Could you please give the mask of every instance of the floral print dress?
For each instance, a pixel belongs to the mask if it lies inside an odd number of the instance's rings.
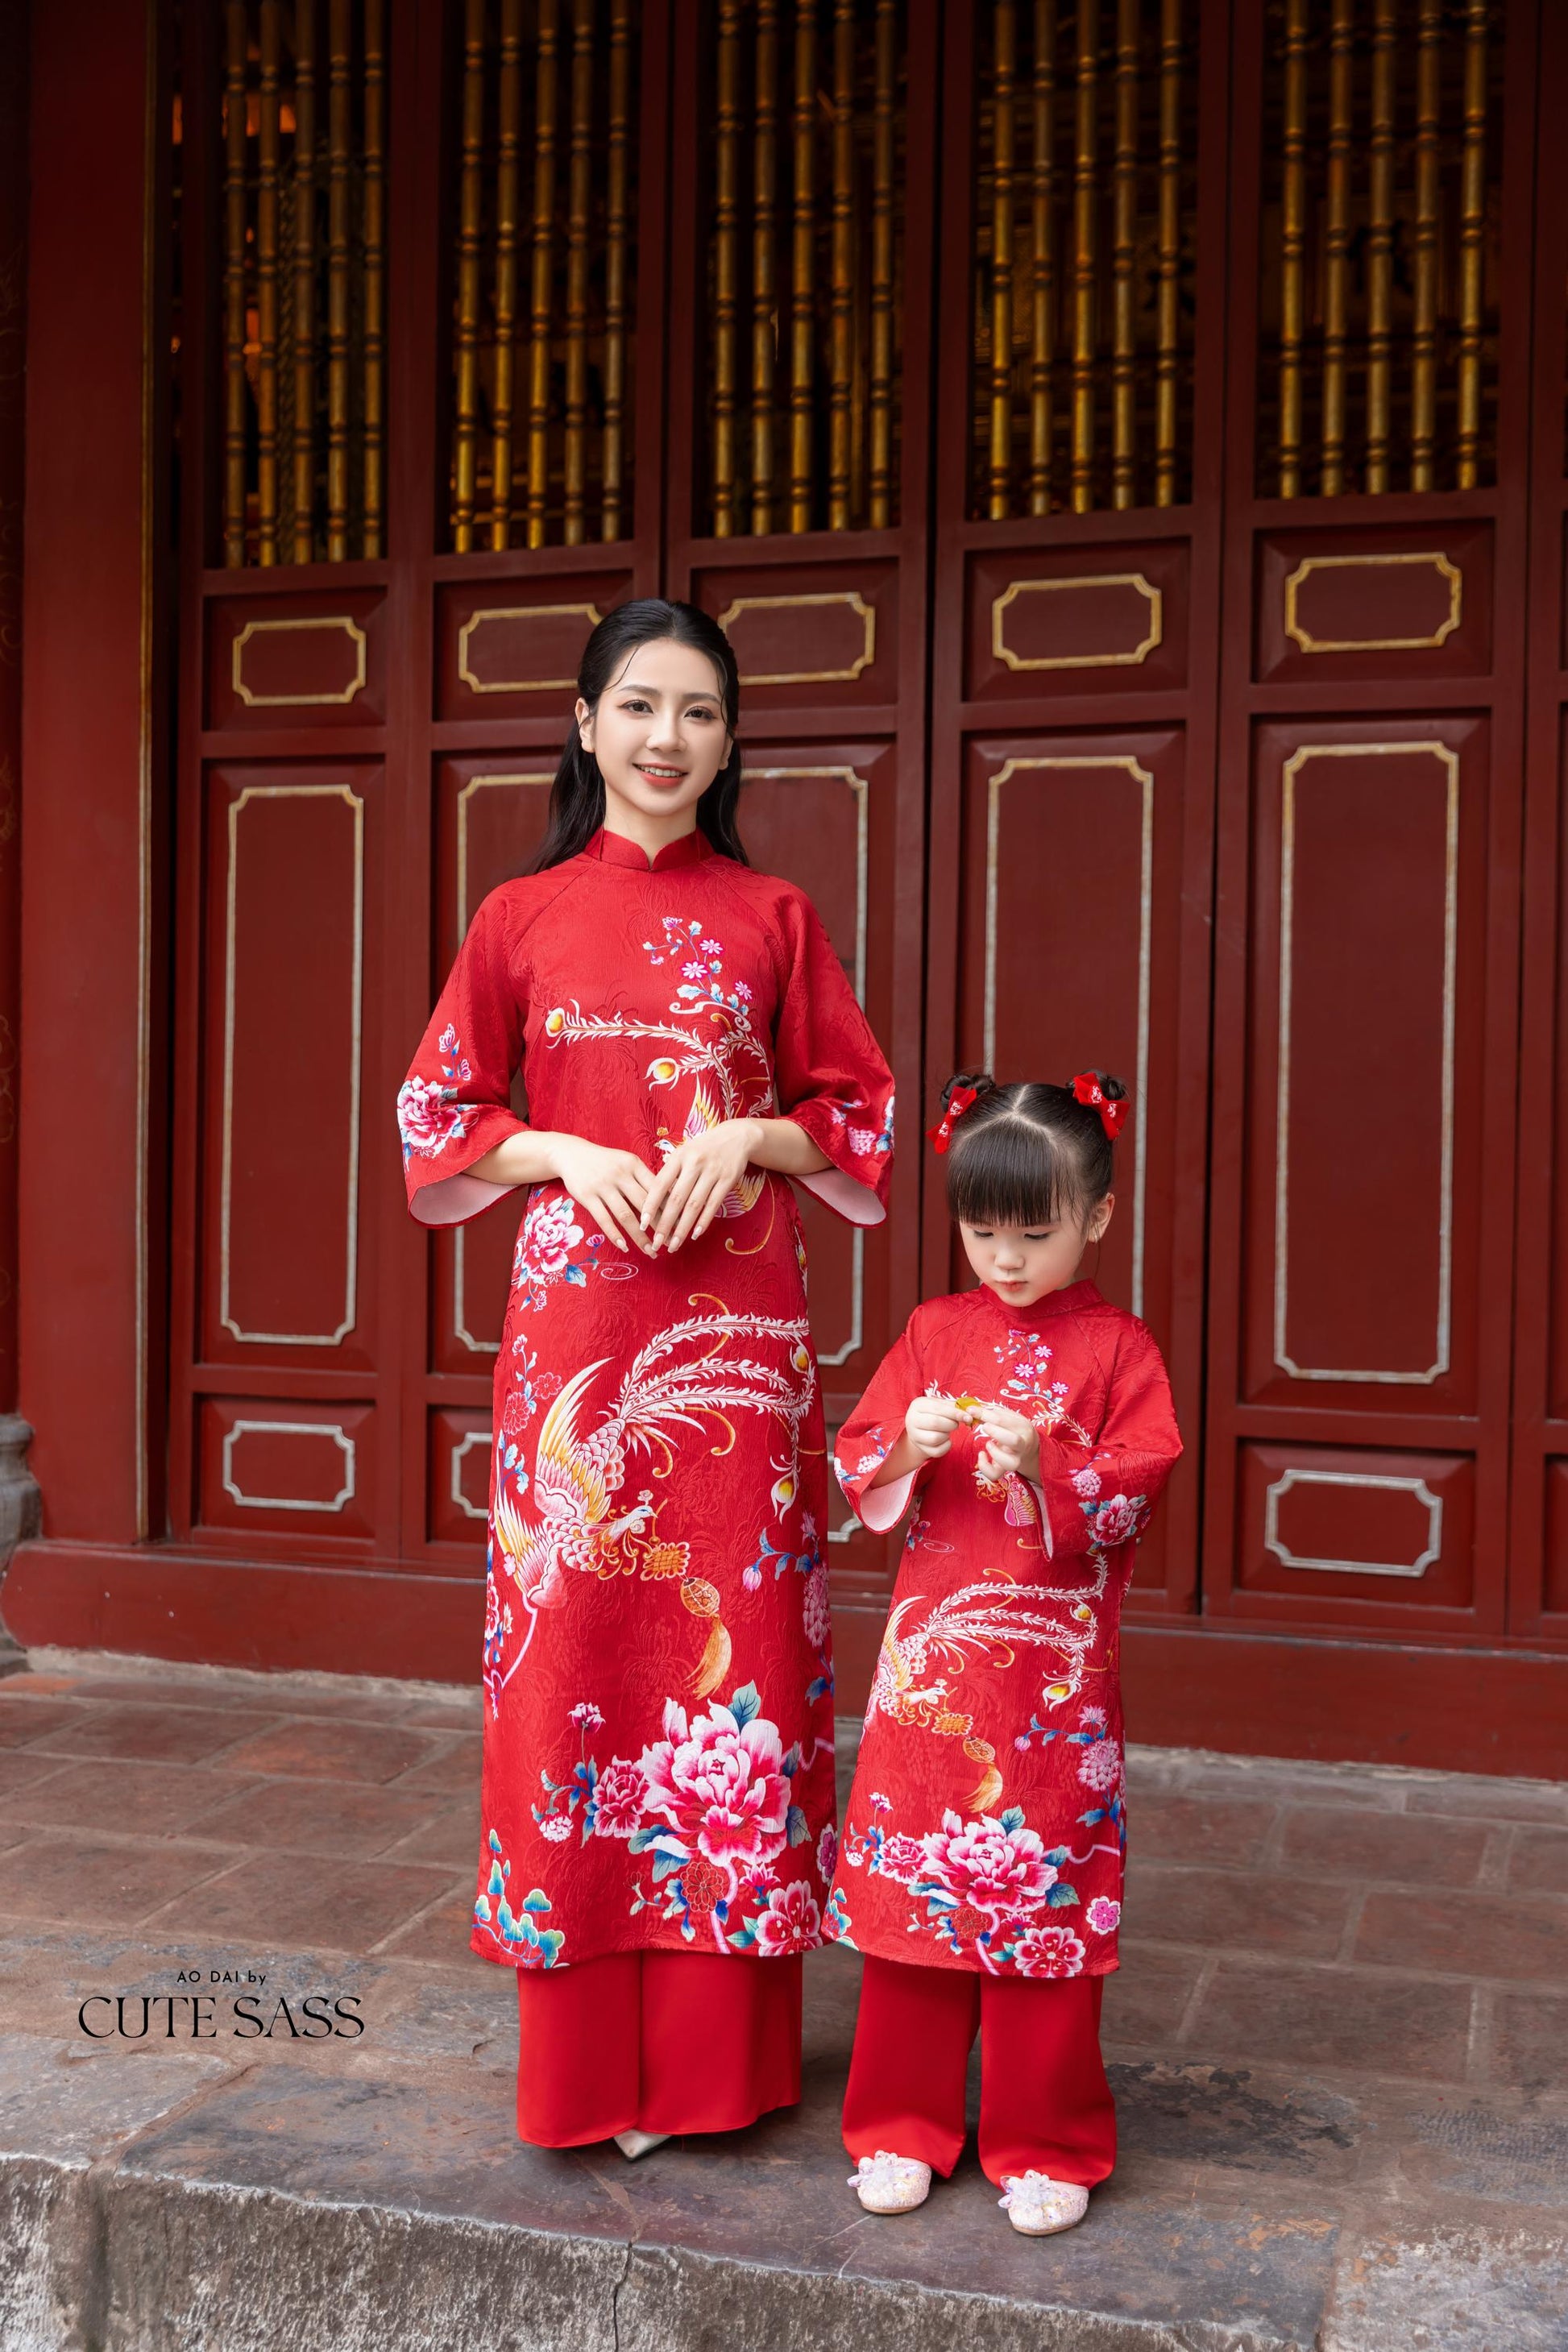
[[[834,1847],[833,1706],[826,1562],[826,1450],[797,1207],[787,1179],[750,1169],[701,1239],[654,1258],[612,1245],[557,1181],[532,1186],[524,1205],[495,1379],[483,1670],[485,1717],[481,1844],[471,1945],[497,1963],[536,1969],[651,1948],[773,1957],[816,1945]],[[697,834],[648,858],[638,845],[603,830],[579,856],[493,891],[479,908],[398,1100],[412,1213],[431,1225],[469,1218],[509,1190],[467,1171],[524,1123],[510,1102],[520,1072],[531,1124],[637,1152],[647,1165],[721,1119],[777,1111],[798,1122],[831,1164],[803,1181],[853,1223],[884,1216],[893,1108],[890,1076],[820,920],[798,888],[721,857]]]
[[[1164,1366],[1148,1328],[1081,1280],[1025,1308],[1011,1308],[984,1287],[920,1306],[838,1437],[835,1465],[846,1496],[868,1528],[892,1528],[915,1504],[878,1661],[826,1930],[883,1959],[1025,1978],[1104,1974],[1116,1969],[1126,1831],[1117,1629],[1137,1538],[1181,1449]],[[871,1484],[920,1393],[1003,1404],[1032,1420],[1039,1433],[1040,1481],[988,1481],[976,1467],[982,1442],[966,1423],[942,1458],[880,1488]]]

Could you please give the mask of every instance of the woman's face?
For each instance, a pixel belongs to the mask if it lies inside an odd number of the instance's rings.
[[[701,651],[661,638],[634,648],[594,707],[578,698],[576,715],[582,744],[597,761],[606,791],[606,825],[613,831],[626,831],[628,815],[665,822],[688,815],[728,761],[731,746],[716,667]],[[690,825],[672,829],[672,838]]]

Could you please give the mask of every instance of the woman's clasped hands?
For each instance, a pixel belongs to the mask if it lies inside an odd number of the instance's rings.
[[[657,1172],[632,1151],[604,1147],[575,1137],[560,1139],[554,1152],[554,1171],[574,1201],[623,1252],[629,1243],[647,1255],[679,1249],[684,1242],[703,1234],[743,1178],[755,1147],[758,1121],[743,1118],[725,1121],[671,1148]]]

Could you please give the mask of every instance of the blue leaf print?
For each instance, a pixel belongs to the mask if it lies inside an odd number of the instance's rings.
[[[760,1714],[762,1703],[755,1683],[749,1683],[736,1690],[729,1702],[731,1711],[742,1727]]]

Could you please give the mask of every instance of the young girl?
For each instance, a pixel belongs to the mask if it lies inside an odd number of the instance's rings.
[[[979,1287],[920,1305],[837,1440],[837,1475],[858,1516],[874,1531],[892,1528],[916,1499],[866,1719],[826,1927],[865,1954],[863,1985],[843,2124],[861,2205],[874,2213],[903,2212],[924,2201],[933,2170],[950,2175],[964,2142],[966,2060],[978,2026],[983,2052],[979,2157],[1016,2230],[1040,2235],[1072,2226],[1114,2163],[1114,2111],[1097,2039],[1103,1978],[1116,1967],[1125,1830],[1117,1627],[1136,1539],[1181,1448],[1163,1360],[1146,1327],[1077,1276],[1087,1246],[1104,1234],[1112,1213],[1112,1145],[1127,1105],[1116,1080],[1084,1073],[1066,1086],[952,1079],[932,1141],[946,1158],[948,1199]]]
[[[530,873],[492,891],[477,909],[399,1100],[412,1213],[429,1225],[463,1221],[517,1187],[524,1204],[494,1389],[481,1836],[471,1944],[518,1976],[520,2135],[547,2147],[614,2138],[629,2158],[672,2134],[730,2130],[799,2096],[802,1952],[816,1944],[833,1846],[833,1721],[826,1574],[817,1538],[827,1501],[822,1410],[806,1315],[795,1178],[858,1224],[883,1218],[891,1145],[892,1081],[837,953],[803,892],[747,865],[735,824],[742,776],[735,656],[717,624],[693,606],[648,599],[617,606],[589,636],[546,840]],[[529,1116],[510,1107],[520,1071]]]

